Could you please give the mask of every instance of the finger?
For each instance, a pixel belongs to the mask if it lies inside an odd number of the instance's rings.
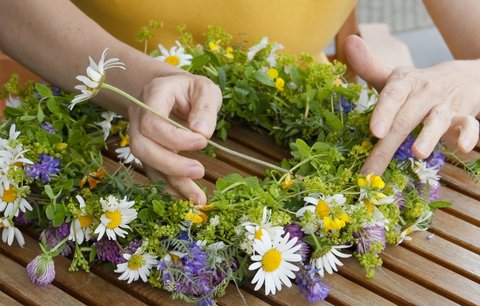
[[[192,130],[199,133],[205,137],[210,138],[215,130],[217,118],[217,114],[220,109],[222,101],[222,94],[219,87],[209,80],[202,78],[197,78],[191,84],[191,93],[190,97],[191,101],[191,110],[188,118],[189,126]]]
[[[149,166],[145,165],[144,170],[149,179],[153,181],[161,181],[166,184],[165,185],[164,191],[168,192],[174,198],[181,198],[182,196],[169,182],[166,176],[161,173],[155,169]]]
[[[141,115],[140,129],[141,133],[146,137],[165,147],[175,151],[198,150],[204,148],[207,144],[206,140],[202,135],[178,128],[167,122],[150,112],[143,109]],[[175,97],[176,93],[162,87],[160,87],[150,91],[149,94],[145,101],[147,105],[149,105],[155,109],[161,114],[168,118],[176,102]]]
[[[370,122],[370,128],[373,134],[378,138],[383,138],[389,131],[399,111],[405,103],[413,89],[411,85],[410,81],[401,79],[396,77],[392,77],[380,93],[377,104],[373,112]]]
[[[194,179],[204,177],[204,168],[201,163],[195,160],[186,158],[172,152],[164,148],[148,138],[144,137],[141,133],[138,132],[138,120],[132,120],[130,123],[131,147],[132,153],[144,162],[159,171],[167,175],[188,177]]]
[[[450,127],[453,115],[450,109],[444,104],[438,104],[433,107],[425,121],[422,130],[415,141],[412,147],[412,151],[416,157],[420,159],[424,159],[428,157],[435,148],[438,143],[440,139],[447,131]]]
[[[471,116],[462,115],[458,115],[453,118],[451,127],[452,126],[459,129],[459,136],[457,142],[457,146],[460,152],[467,153],[473,150],[477,143],[479,139],[479,122],[475,118]]]
[[[426,111],[418,108],[419,103],[418,97],[414,99],[409,99],[404,108],[402,108],[395,119],[389,132],[384,138],[379,140],[370,154],[360,172],[367,174],[372,172],[378,175],[382,175],[384,171],[387,167],[396,151],[405,139],[411,132],[422,120],[426,116]]]
[[[351,35],[345,39],[345,50],[347,58],[353,71],[368,83],[374,87],[379,91],[384,87],[390,74],[390,72],[383,66],[375,55],[369,49],[363,39],[355,35]]]

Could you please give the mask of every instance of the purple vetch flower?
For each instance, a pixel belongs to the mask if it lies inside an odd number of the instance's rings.
[[[348,114],[355,108],[355,104],[354,104],[349,101],[342,95],[340,98],[340,103],[334,105],[334,109],[338,111],[341,109],[344,114]],[[340,106],[341,104],[341,108]]]
[[[359,240],[357,244],[357,253],[364,254],[369,252],[372,245],[381,242],[385,248],[386,244],[386,239],[385,232],[383,227],[379,225],[375,225],[374,226],[370,226],[364,228],[358,232],[353,234],[355,238],[358,238]]]
[[[404,161],[415,156],[413,154],[411,148],[416,138],[414,136],[410,135],[409,134],[400,147],[397,150],[394,155],[394,159],[395,158],[400,161]]]
[[[206,267],[207,263],[208,254],[204,251],[202,249],[197,243],[193,241],[189,246],[189,253],[185,255],[182,259],[184,265],[184,269],[188,277],[189,276],[198,275],[200,272],[200,270]]]
[[[70,223],[64,223],[58,227],[55,227],[51,224],[45,229],[42,232],[41,237],[43,236],[48,247],[51,248],[55,247],[59,243],[67,237],[69,236],[70,232]],[[67,241],[60,255],[66,256],[70,255],[74,249],[71,241]]]
[[[203,299],[199,302],[198,306],[211,306],[215,305],[214,300],[212,298],[206,297],[208,298]]]
[[[62,95],[61,88],[57,86],[52,86],[51,90],[53,95],[55,96],[59,96]]]
[[[439,170],[444,167],[445,161],[445,155],[438,151],[434,151],[428,159],[426,160],[428,169],[429,168],[436,168]]]
[[[47,254],[43,254],[38,256],[29,263],[26,268],[31,282],[37,285],[44,286],[50,284],[54,280],[55,276],[55,268],[53,260],[51,255]]]
[[[41,128],[45,130],[46,131],[51,134],[55,134],[56,132],[52,125],[51,124],[51,123],[44,121],[46,122],[41,123]]]
[[[441,185],[439,184],[437,185],[430,185],[428,189],[429,194],[428,197],[428,201],[431,202],[439,199],[440,197],[440,191]],[[425,198],[425,193],[427,190],[427,185],[422,183],[420,183],[416,185],[416,187],[417,189],[421,198]]]
[[[96,248],[97,252],[97,258],[103,261],[108,261],[115,265],[126,262],[121,253],[119,247],[116,242],[117,241],[107,239],[103,239],[94,243],[94,247]]]
[[[26,175],[31,178],[37,179],[41,178],[43,184],[47,183],[51,181],[51,176],[59,173],[61,164],[60,159],[51,156],[46,154],[40,154],[40,162],[30,165],[25,165]]]
[[[329,290],[329,286],[322,283],[322,278],[318,277],[318,273],[315,269],[311,269],[310,265],[303,266],[303,264],[300,268],[300,270],[295,273],[296,277],[295,279],[298,287],[302,293],[306,294],[306,296],[309,302],[314,303],[325,300],[328,294]]]

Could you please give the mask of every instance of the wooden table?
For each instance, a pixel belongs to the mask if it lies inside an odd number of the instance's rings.
[[[462,170],[448,163],[442,171],[442,199],[453,201],[453,206],[436,212],[431,230],[412,234],[413,241],[405,243],[398,247],[388,247],[382,257],[384,264],[373,279],[365,279],[363,268],[351,257],[337,274],[327,276],[325,281],[332,289],[324,305],[450,305],[455,304],[480,305],[480,186],[467,179]],[[57,275],[53,284],[43,287],[32,285],[28,279],[25,267],[40,251],[36,240],[26,234],[26,246],[22,249],[16,245],[9,247],[0,242],[0,305],[83,305],[188,305],[180,301],[170,299],[168,293],[138,282],[130,285],[116,279],[119,276],[102,265],[93,265],[91,273],[78,272],[72,273],[68,272],[69,258],[59,257],[55,259]],[[266,297],[258,293],[247,283],[238,290],[233,284],[228,287],[226,296],[217,301],[221,305],[242,305],[241,292],[249,305],[309,305],[296,287],[282,289],[277,295]],[[287,154],[286,150],[278,146],[269,138],[243,128],[232,128],[226,145],[271,162],[279,161]],[[210,158],[198,152],[186,154],[199,160],[208,168],[203,182],[211,191],[216,179],[229,173],[235,172],[245,175],[262,175],[263,168],[217,151],[217,159]],[[105,151],[105,166],[111,170],[116,169],[115,155]],[[147,178],[138,170],[136,179],[140,182],[147,182]],[[480,146],[469,157],[480,157]],[[433,234],[433,238],[426,239]]]

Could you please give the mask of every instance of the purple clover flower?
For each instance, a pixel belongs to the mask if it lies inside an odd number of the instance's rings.
[[[125,262],[125,260],[122,255],[119,247],[115,241],[107,239],[103,239],[94,243],[94,247],[96,248],[97,252],[97,258],[103,261],[107,261],[112,263],[116,265]]]
[[[50,125],[52,124],[48,122],[45,122],[41,123],[41,128],[45,130],[46,131],[51,134],[55,134],[56,132],[52,125]]]
[[[404,161],[408,159],[408,158],[412,158],[414,157],[413,153],[411,149],[414,142],[416,138],[414,136],[410,135],[404,140],[402,144],[397,150],[394,155],[394,159],[395,158],[400,161]]]
[[[439,184],[435,186],[434,185],[430,185],[428,189],[429,194],[428,197],[428,201],[431,202],[439,199],[440,197],[440,191],[441,185]],[[416,185],[416,189],[417,189],[421,198],[425,198],[425,192],[427,192],[427,185],[422,183],[420,183]]]
[[[395,194],[395,202],[399,207],[401,211],[405,206],[406,204],[406,199],[404,197],[402,192],[400,191]]]
[[[17,225],[27,225],[31,223],[32,223],[32,219],[26,216],[24,212],[20,211],[18,215],[19,216],[14,217],[14,223]]]
[[[37,179],[41,178],[43,185],[51,181],[51,176],[59,173],[61,164],[60,159],[51,156],[46,154],[40,154],[40,162],[30,165],[26,165],[25,168],[27,177]]]
[[[70,223],[64,223],[58,227],[53,227],[52,223],[45,229],[44,229],[41,236],[45,236],[45,241],[48,247],[51,248],[55,247],[59,243],[67,237],[70,233]],[[72,241],[68,241],[62,251],[60,255],[66,256],[70,255],[73,251],[74,245]]]
[[[303,266],[303,264],[300,268],[300,270],[295,273],[296,277],[295,279],[298,287],[302,293],[306,294],[306,296],[309,302],[314,303],[325,300],[328,294],[329,290],[329,286],[322,283],[322,278],[316,276],[317,269],[311,269],[310,265]]]
[[[385,248],[386,244],[386,239],[385,232],[383,227],[379,225],[372,226],[366,227],[358,232],[353,234],[355,238],[359,238],[359,242],[357,244],[357,253],[364,254],[369,252],[372,245],[381,242]]]
[[[31,282],[37,285],[44,286],[52,283],[55,277],[55,268],[53,260],[51,256],[47,254],[43,254],[38,256],[29,263],[26,268]]]

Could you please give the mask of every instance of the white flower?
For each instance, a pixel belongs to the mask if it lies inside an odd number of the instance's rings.
[[[183,67],[191,64],[192,56],[186,52],[184,48],[180,43],[181,42],[176,41],[176,46],[171,47],[170,51],[165,48],[162,44],[159,44],[159,48],[162,55],[155,58],[157,59],[170,64],[177,67]]]
[[[122,273],[118,279],[121,280],[126,280],[129,284],[133,281],[137,281],[140,277],[143,282],[147,282],[150,271],[157,263],[156,257],[144,252],[140,247],[134,254],[123,254],[123,257],[128,261],[117,265],[116,273]]]
[[[104,212],[100,218],[101,222],[93,233],[98,234],[97,240],[101,239],[105,233],[110,240],[116,240],[116,236],[124,238],[127,233],[126,229],[131,229],[128,225],[131,221],[135,220],[137,216],[137,211],[131,207],[136,203],[133,201],[127,201],[126,197],[121,200],[117,199],[115,196],[109,195],[107,199],[101,198],[100,201]]]
[[[307,204],[311,204],[303,207],[297,211],[296,216],[299,218],[304,216],[307,210],[309,211],[319,219],[321,219],[326,216],[330,214],[330,206],[338,206],[336,205],[344,206],[346,202],[346,197],[342,194],[336,194],[332,196],[326,196],[326,197],[322,194],[312,194],[304,198],[304,200]]]
[[[363,86],[358,99],[357,104],[355,111],[359,113],[362,113],[366,111],[376,104],[377,100],[377,95],[373,94],[369,95],[369,91],[367,85]]]
[[[252,280],[252,284],[256,284],[254,290],[257,291],[265,284],[265,293],[267,296],[270,292],[274,295],[276,292],[281,290],[282,284],[291,287],[291,283],[290,278],[294,280],[295,276],[294,271],[298,271],[299,267],[291,263],[301,261],[301,255],[296,253],[301,248],[300,244],[296,245],[297,241],[296,237],[290,239],[290,235],[288,232],[282,239],[281,234],[277,234],[272,241],[268,233],[265,233],[261,240],[254,240],[254,255],[250,257],[253,262],[249,267],[249,270],[258,270]]]
[[[128,146],[124,147],[118,148],[114,151],[119,155],[116,156],[120,159],[123,159],[124,164],[128,164],[134,162],[138,165],[141,166],[142,164],[142,162],[136,157],[131,152],[130,147]]]
[[[214,227],[216,227],[220,222],[220,217],[217,215],[213,216],[215,217],[210,218],[209,223]]]
[[[0,228],[3,228],[2,237],[2,241],[6,243],[10,246],[12,245],[14,239],[15,237],[17,241],[21,248],[25,243],[25,241],[22,234],[18,228],[16,228],[11,220],[4,218],[0,218]]]
[[[270,220],[270,216],[271,212],[264,206],[261,223],[257,224],[252,222],[247,222],[243,224],[247,232],[247,239],[252,240],[261,239],[264,233],[268,231],[269,236],[276,237],[277,233],[283,234],[283,227],[279,226],[273,226]]]
[[[413,239],[407,235],[409,235],[413,232],[418,231],[424,231],[428,230],[430,222],[431,221],[433,216],[433,212],[427,209],[428,210],[424,210],[417,220],[415,221],[416,222],[401,232],[401,238],[397,245],[401,243],[405,240],[411,240]]]
[[[76,218],[71,222],[69,240],[75,241],[79,244],[82,244],[84,240],[86,241],[90,240],[91,236],[91,226],[93,222],[93,217],[88,215],[85,210],[86,205],[84,199],[80,195],[76,195],[76,198],[80,205],[81,215]]]
[[[250,61],[254,58],[256,54],[265,48],[268,44],[268,37],[263,37],[259,43],[255,45],[254,45],[248,49],[247,56],[248,61]]]
[[[87,76],[79,75],[75,78],[84,84],[75,85],[75,89],[80,90],[81,94],[76,95],[69,106],[69,109],[72,110],[76,104],[89,99],[96,95],[100,89],[100,87],[104,81],[105,75],[106,70],[113,68],[120,68],[125,70],[125,63],[120,62],[118,58],[112,58],[105,60],[106,55],[108,48],[103,51],[103,52],[99,61],[97,65],[91,57],[89,57],[89,65],[86,70]]]
[[[281,50],[284,48],[283,45],[280,44],[276,42],[272,45],[270,53],[266,59],[270,66],[271,67],[275,67],[277,63],[276,61],[278,56],[277,53],[277,51]]]
[[[118,118],[121,117],[121,116],[114,113],[114,112],[109,111],[107,112],[102,112],[101,117],[105,119],[105,120],[98,122],[95,123],[96,125],[101,127],[104,137],[105,141],[107,139],[109,135],[111,130],[112,124],[111,124],[114,118]]]
[[[12,96],[10,93],[6,101],[6,106],[13,108],[18,108],[20,107],[22,102],[21,101],[19,97]]]
[[[22,196],[29,187],[17,187],[13,185],[9,185],[8,188],[0,188],[0,212],[4,211],[4,216],[7,217],[18,216],[20,211],[24,212],[33,210],[32,206],[25,200]]]
[[[312,269],[318,269],[318,272],[321,277],[324,277],[324,270],[329,274],[333,274],[333,271],[338,271],[337,266],[344,266],[337,257],[346,258],[351,257],[351,254],[345,254],[337,250],[351,247],[348,245],[341,245],[337,246],[332,246],[329,251],[325,253],[321,256],[314,258],[313,255],[311,261]]]
[[[439,184],[440,177],[438,174],[439,168],[438,166],[432,167],[428,167],[426,162],[424,161],[419,160],[415,160],[412,158],[410,158],[412,170],[416,174],[419,179],[421,183],[426,184],[433,187],[437,187]]]

